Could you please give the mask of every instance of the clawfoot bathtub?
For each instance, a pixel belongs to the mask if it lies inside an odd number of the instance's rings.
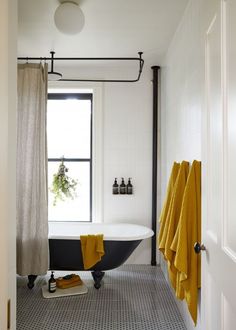
[[[101,281],[104,275],[104,271],[113,269],[118,267],[124,263],[143,239],[149,238],[154,234],[152,230],[144,226],[134,224],[120,223],[105,223],[99,224],[95,223],[89,224],[79,223],[62,224],[64,223],[50,223],[49,230],[49,248],[50,262],[49,269],[54,271],[58,270],[69,271],[79,271],[84,270],[82,256],[81,252],[80,235],[104,234],[104,246],[105,254],[100,262],[99,262],[90,269],[95,283],[94,285],[96,289],[99,289],[101,285]],[[31,289],[34,285],[34,281],[37,275],[29,275],[28,277],[29,281],[28,286]]]

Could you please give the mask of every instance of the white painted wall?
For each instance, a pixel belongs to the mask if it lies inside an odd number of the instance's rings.
[[[150,65],[144,68],[140,81],[135,83],[96,83],[95,86],[101,86],[102,92],[103,134],[103,167],[102,172],[103,178],[101,183],[103,187],[102,206],[103,214],[102,218],[104,222],[125,222],[141,224],[151,228],[152,175],[152,71]],[[63,71],[65,77],[121,78],[135,78],[138,72],[137,67],[131,67],[125,65],[125,67],[105,67],[99,68],[95,66],[84,68],[63,68],[57,67],[57,71]],[[151,239],[147,239],[140,244],[128,261],[130,263],[150,264],[151,260]],[[112,185],[116,176],[119,183],[124,176],[126,182],[131,176],[134,191],[134,195],[112,195]],[[85,88],[92,87],[92,84],[84,83]],[[82,88],[83,84],[79,83],[77,87]],[[76,87],[75,83],[72,87]]]
[[[203,39],[201,33],[202,8],[204,9],[200,1],[191,0],[187,8],[177,31],[169,47],[162,70],[162,96],[161,119],[161,153],[162,185],[161,189],[162,193],[162,202],[165,196],[168,178],[173,162],[185,160],[192,162],[194,159],[201,160],[201,125],[202,93],[204,74],[204,66]],[[194,328],[192,321],[188,313],[185,303],[178,302],[179,307],[185,320],[188,330],[194,329],[201,329],[200,314],[198,320],[198,326]],[[162,259],[161,264],[162,268],[167,278],[166,264]]]
[[[142,224],[151,227],[151,202],[152,198],[151,193],[152,155],[152,96],[151,69],[148,67],[140,82],[132,84],[122,84],[118,85],[106,84],[104,92],[104,222],[126,222]],[[150,239],[142,242],[139,247],[129,259],[128,263],[142,263],[146,264],[150,263],[151,258],[150,243]],[[128,177],[131,177],[134,191],[134,195],[112,195],[112,186],[115,176],[120,181],[123,176],[127,182]]]
[[[16,121],[16,31],[17,18],[16,11],[16,0],[4,0],[0,2],[0,97],[0,191],[0,266],[1,270],[0,291],[0,329],[7,329],[7,302],[11,299],[11,329],[14,330],[16,327],[16,316],[15,307],[16,299],[15,295],[16,291],[16,280],[15,276],[16,272],[15,259],[15,202],[15,171],[16,129],[15,127]]]

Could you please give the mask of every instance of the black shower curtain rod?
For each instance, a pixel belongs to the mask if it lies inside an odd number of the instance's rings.
[[[54,61],[138,61],[139,63],[139,68],[138,75],[136,79],[90,79],[62,78],[61,78],[56,81],[64,81],[97,82],[136,82],[140,79],[144,63],[144,61],[142,57],[143,52],[138,52],[139,57],[87,57],[89,58],[83,57],[54,57],[55,52],[51,51],[51,53],[50,51],[51,57],[20,57],[16,58],[20,61],[22,60],[27,62],[28,64],[28,61],[51,61],[51,71],[49,71],[49,74],[55,74],[59,76],[63,76],[60,73],[54,72]]]

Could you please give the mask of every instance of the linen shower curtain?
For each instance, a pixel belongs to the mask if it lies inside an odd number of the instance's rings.
[[[48,269],[48,216],[47,187],[47,155],[46,132],[46,115],[47,93],[47,65],[37,64],[18,64],[18,100],[17,123],[17,273],[22,276],[31,274],[34,275],[45,274]]]

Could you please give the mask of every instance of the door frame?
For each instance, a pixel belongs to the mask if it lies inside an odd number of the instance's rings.
[[[0,72],[1,72],[0,79],[0,152],[1,156],[0,163],[0,235],[0,258],[1,270],[0,293],[0,328],[14,330],[16,326],[16,254],[16,187],[16,105],[17,83],[17,65],[16,61],[17,55],[17,0],[2,0],[0,3],[0,47],[1,51]]]

